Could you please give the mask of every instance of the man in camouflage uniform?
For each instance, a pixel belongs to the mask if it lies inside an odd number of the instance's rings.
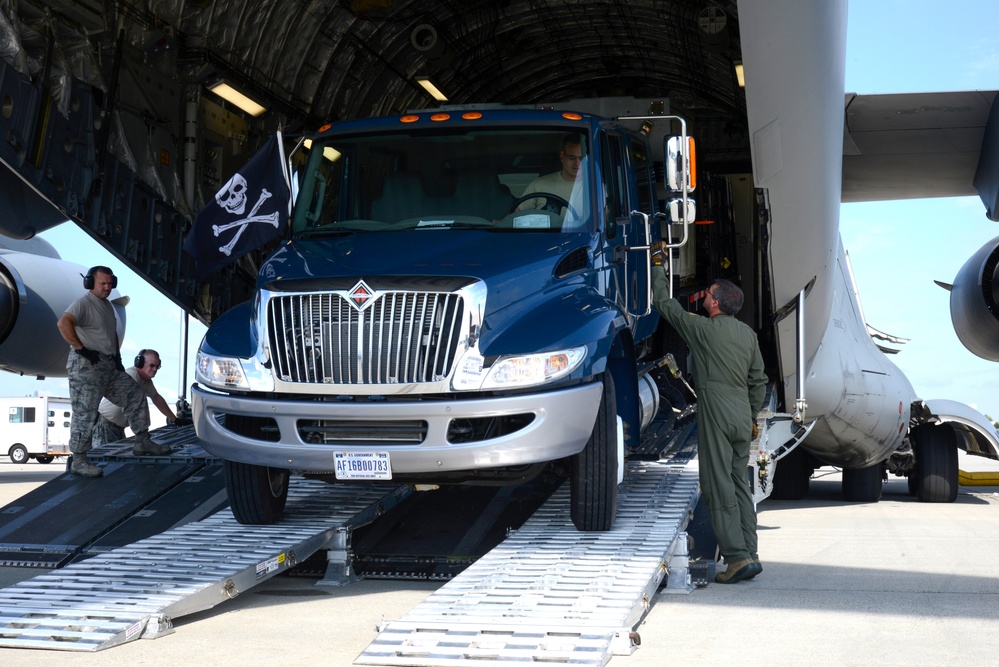
[[[169,424],[180,425],[184,420],[179,420],[165,400],[158,392],[152,381],[161,367],[161,359],[157,351],[152,349],[142,349],[136,356],[134,365],[124,370],[126,374],[133,379],[145,396],[152,400],[153,404],[166,418]],[[125,427],[128,423],[124,410],[107,398],[102,398],[99,407],[99,417],[93,431],[93,447],[98,447],[110,442],[118,442],[125,438]],[[139,454],[156,452],[135,451],[133,447],[133,453]],[[166,447],[161,444],[156,447]],[[148,416],[148,405],[146,411]]]
[[[168,453],[170,448],[153,442],[148,434],[149,416],[144,393],[124,371],[121,361],[114,309],[108,298],[117,281],[110,268],[103,266],[92,267],[83,281],[87,293],[70,305],[58,321],[59,332],[71,347],[67,363],[67,369],[72,407],[72,416],[69,449],[74,454],[70,471],[74,474],[89,477],[101,477],[104,470],[91,462],[87,455],[92,445],[92,432],[98,416],[98,407],[102,397],[107,397],[116,404],[123,406],[129,425],[136,436],[135,453]]]
[[[709,288],[704,299],[704,307],[710,317],[688,313],[677,301],[669,296],[667,275],[661,266],[652,266],[655,305],[665,319],[688,345],[692,358],[692,369],[697,395],[698,450],[700,485],[708,506],[712,527],[727,568],[714,577],[717,583],[732,583],[753,578],[762,571],[758,553],[756,514],[748,484],[747,469],[755,418],[765,398],[767,380],[756,334],[751,328],[733,317],[742,307],[744,296],[741,289],[727,280],[717,280]]]

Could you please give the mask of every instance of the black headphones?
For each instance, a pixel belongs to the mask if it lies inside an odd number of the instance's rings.
[[[95,274],[98,272],[102,272],[111,276],[111,285],[112,289],[116,288],[118,280],[109,267],[99,265],[90,268],[85,276],[83,276],[83,285],[86,290],[92,290],[95,285]]]
[[[134,360],[134,366],[138,369],[143,368],[145,364],[145,360],[144,356],[147,351],[148,350],[144,348],[137,354]]]

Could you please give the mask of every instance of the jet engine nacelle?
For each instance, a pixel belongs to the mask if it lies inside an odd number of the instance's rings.
[[[959,271],[950,290],[951,317],[956,334],[964,346],[975,355],[990,361],[999,361],[999,236],[987,243],[967,261]]]
[[[57,322],[70,304],[84,294],[81,275],[86,273],[88,268],[52,257],[0,249],[0,369],[28,375],[51,377],[65,377],[69,346],[58,331]],[[125,324],[124,302],[115,305],[119,340],[123,340]],[[112,303],[118,296],[117,292],[111,292]]]

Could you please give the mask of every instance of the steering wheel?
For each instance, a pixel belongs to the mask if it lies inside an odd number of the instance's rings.
[[[545,202],[544,206],[536,210],[544,210],[554,215],[560,215],[562,207],[566,208],[567,214],[566,218],[570,214],[577,220],[581,220],[581,217],[571,204],[564,198],[555,194],[546,192],[534,192],[525,194],[515,200],[508,214],[515,212],[523,202],[534,199],[543,199]]]

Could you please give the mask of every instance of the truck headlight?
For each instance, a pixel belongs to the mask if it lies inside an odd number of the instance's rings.
[[[564,350],[502,358],[493,364],[482,384],[482,388],[502,388],[521,387],[545,384],[564,377],[576,369],[585,357],[586,347],[577,347]]]
[[[198,381],[210,387],[222,389],[236,389],[249,390],[249,384],[244,373],[240,359],[212,355],[199,351],[196,360],[196,377]]]

